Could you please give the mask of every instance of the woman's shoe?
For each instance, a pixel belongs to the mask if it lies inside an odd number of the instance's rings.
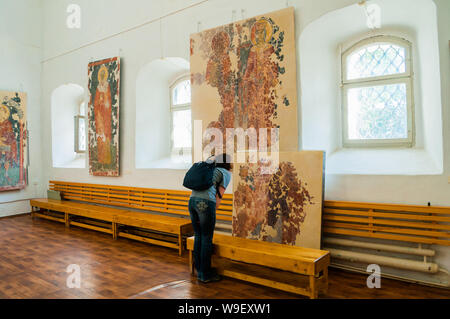
[[[216,274],[206,279],[204,279],[198,278],[199,281],[203,283],[217,282],[223,279],[222,278],[220,275]]]

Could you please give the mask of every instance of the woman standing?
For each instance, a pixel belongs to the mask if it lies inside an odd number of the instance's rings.
[[[220,205],[221,200],[224,193],[231,180],[231,172],[232,168],[231,157],[225,154],[222,154],[215,157],[216,166],[213,175],[213,186],[206,190],[202,191],[192,191],[189,203],[189,211],[195,235],[194,248],[194,263],[197,271],[198,281],[205,283],[221,280],[220,276],[211,268],[211,258],[213,246],[212,242],[216,220],[216,210]]]

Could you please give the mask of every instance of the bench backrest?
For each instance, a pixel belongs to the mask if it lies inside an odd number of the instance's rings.
[[[74,200],[84,202],[122,207],[131,208],[164,213],[189,216],[188,205],[189,199],[191,192],[187,191],[168,190],[121,186],[67,182],[57,181],[49,181],[50,190],[60,191],[64,200]],[[228,221],[232,220],[232,194],[225,194],[216,215],[218,220]]]
[[[359,237],[374,238],[400,241],[424,244],[432,244],[450,246],[450,207],[387,204],[331,201],[325,201],[325,205],[323,215],[323,232],[326,234],[334,234]]]
[[[450,246],[450,207],[384,204],[340,201],[325,201],[323,215],[323,234],[328,235],[333,235],[372,238],[426,244],[433,244]],[[189,191],[182,191],[108,185],[50,181],[50,189],[60,191],[64,199],[116,206],[127,207],[165,213],[183,215],[189,215],[188,209]],[[217,220],[232,221],[233,194],[225,194],[217,214]]]

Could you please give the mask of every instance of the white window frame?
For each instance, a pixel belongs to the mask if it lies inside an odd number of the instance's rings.
[[[174,147],[173,132],[174,127],[173,122],[173,112],[176,111],[191,110],[191,103],[182,104],[174,105],[173,96],[173,92],[177,85],[187,80],[190,80],[190,74],[184,74],[176,79],[169,87],[170,99],[170,149],[172,155],[179,155],[181,151],[183,155],[184,154],[192,154],[192,147],[186,148],[179,148],[181,147],[176,148]]]
[[[343,147],[412,147],[414,142],[414,109],[413,86],[412,53],[412,47],[410,42],[404,39],[392,36],[381,35],[367,38],[356,43],[342,53],[341,58],[341,72],[342,104],[342,131]],[[401,139],[349,139],[348,134],[348,103],[347,95],[349,89],[357,87],[364,87],[381,86],[389,84],[398,84],[405,83],[406,87],[407,109],[407,138]],[[400,73],[382,76],[371,77],[355,79],[351,80],[347,79],[347,57],[353,53],[374,44],[392,44],[400,46],[405,49],[405,59],[406,67],[404,73]]]
[[[79,114],[74,117],[74,152],[78,154],[85,154],[87,150],[83,150],[79,149],[79,138],[80,140],[79,131],[79,125],[80,119],[84,119],[85,123],[85,138],[87,135],[87,122],[86,117],[85,115],[81,115],[82,113],[86,114],[86,110],[83,111],[85,112],[81,112],[81,108],[85,108],[85,103],[84,101],[80,103],[79,108]],[[85,143],[87,149],[87,142],[86,144]]]

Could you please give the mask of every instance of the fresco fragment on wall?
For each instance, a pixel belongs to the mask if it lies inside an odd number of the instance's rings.
[[[98,176],[119,176],[119,111],[120,93],[120,57],[112,58],[90,63],[88,67],[88,77],[89,79],[88,88],[90,96],[88,109],[89,127],[89,171],[91,175]]]
[[[25,93],[0,91],[0,191],[5,191],[21,189],[25,188],[27,183],[27,136],[26,119],[27,113],[26,111],[27,97]]]
[[[298,149],[297,114],[296,53],[294,27],[294,8],[289,8],[190,35],[192,105],[193,120],[202,120],[202,129],[215,128],[222,130],[224,142],[227,142],[226,128],[254,128],[259,138],[259,129],[279,128],[279,146],[281,151],[294,151]],[[268,146],[272,145],[270,131],[268,131]],[[203,140],[203,144],[211,142]]]
[[[274,174],[261,174],[262,168],[268,163],[261,159],[255,163],[248,163],[234,164],[233,175],[234,200],[233,209],[233,236],[297,246],[320,249],[324,175],[324,152],[318,151],[304,151],[300,152],[280,152],[278,168]]]

